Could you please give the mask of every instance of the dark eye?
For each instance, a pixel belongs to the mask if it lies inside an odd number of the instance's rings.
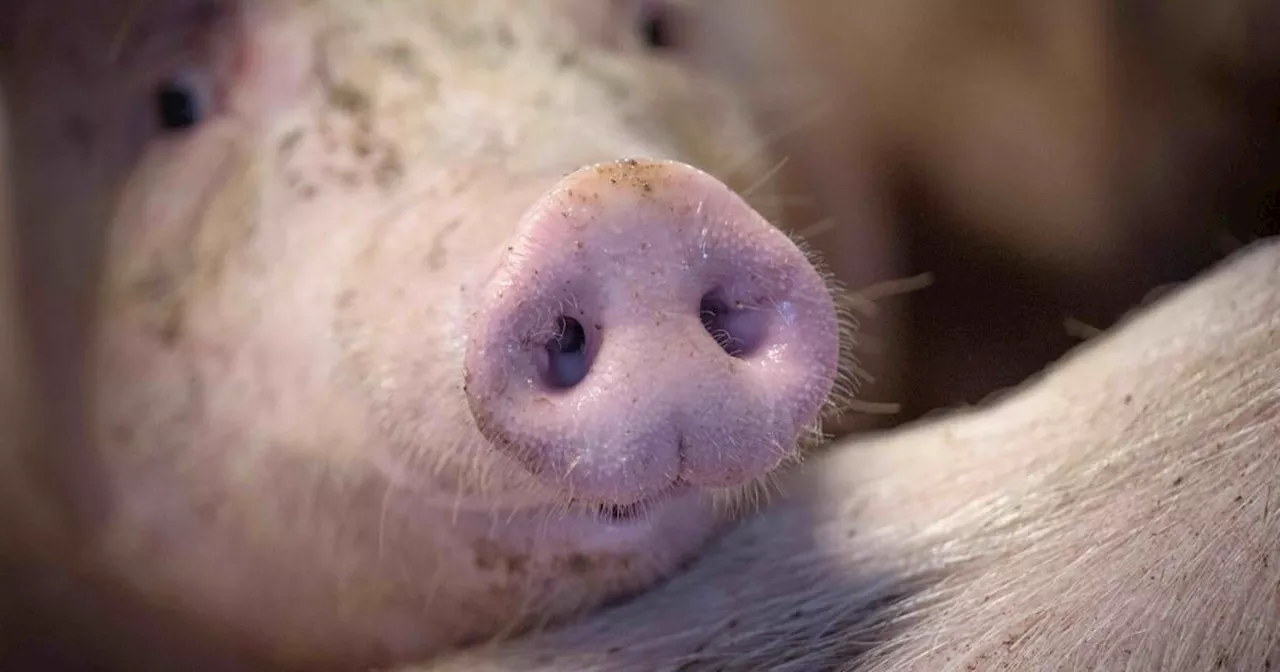
[[[162,82],[154,93],[157,118],[160,128],[167,131],[180,131],[192,128],[202,122],[209,113],[210,97],[207,83],[203,78],[189,74],[184,74]]]
[[[663,2],[649,2],[644,5],[639,17],[639,28],[641,37],[645,45],[652,49],[667,49],[675,46],[675,18],[673,9],[667,4]]]

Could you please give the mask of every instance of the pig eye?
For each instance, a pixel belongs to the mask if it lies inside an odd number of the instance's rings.
[[[210,87],[206,79],[189,73],[185,73],[161,82],[154,92],[154,102],[157,122],[162,130],[175,132],[189,129],[201,123],[210,112]]]
[[[640,36],[646,46],[655,50],[662,50],[672,48],[675,44],[675,34],[676,18],[673,8],[664,2],[657,1],[644,3],[638,18]]]

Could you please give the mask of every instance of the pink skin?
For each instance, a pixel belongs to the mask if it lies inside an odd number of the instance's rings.
[[[15,151],[22,161],[20,217],[48,235],[52,259],[68,251],[57,242],[104,230],[101,282],[87,284],[99,316],[92,335],[90,448],[66,463],[82,486],[65,498],[87,532],[84,557],[114,589],[122,585],[252,654],[289,667],[340,669],[420,659],[446,648],[571,615],[650,586],[693,555],[732,515],[739,499],[808,440],[838,373],[842,329],[823,278],[800,250],[730,189],[759,185],[769,166],[735,98],[690,63],[646,51],[635,30],[642,15],[663,3],[487,0],[473,3],[231,2],[110,0],[90,7],[30,0],[0,56],[14,105]],[[166,87],[195,101],[195,123],[174,129],[157,122],[156,95]],[[579,364],[555,327],[565,314],[589,327]],[[51,287],[75,283],[52,272],[36,264],[33,278]]]

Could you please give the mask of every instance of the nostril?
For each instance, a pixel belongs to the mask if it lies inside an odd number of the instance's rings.
[[[841,334],[834,301],[822,275],[793,241],[712,176],[684,164],[634,160],[585,167],[556,183],[530,207],[512,232],[509,245],[493,254],[487,280],[455,307],[466,310],[463,392],[478,439],[475,451],[502,453],[500,472],[520,470],[603,521],[651,521],[648,509],[677,496],[700,499],[762,479],[798,449],[799,439],[810,435],[838,378]]]
[[[545,383],[555,389],[566,389],[577,385],[586,375],[588,368],[587,346],[585,330],[579,320],[566,316],[562,316],[557,319],[554,334],[545,347],[545,355],[540,363],[539,369]]]
[[[730,302],[725,300],[714,291],[701,298],[700,315],[703,325],[725,352],[736,358],[744,358],[754,353],[764,341],[767,325],[768,313],[758,307],[748,305],[740,301]]]

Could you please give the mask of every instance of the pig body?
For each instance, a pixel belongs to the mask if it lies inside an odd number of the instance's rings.
[[[1247,249],[1070,356],[997,404],[834,447],[783,486],[793,496],[725,535],[680,577],[633,600],[558,630],[411,668],[424,671],[885,670],[1271,669],[1280,664],[1280,532],[1272,490],[1280,474],[1280,358],[1280,245],[1270,241]]]
[[[5,10],[4,84],[13,128],[17,217],[38,355],[51,366],[49,396],[64,414],[50,422],[61,455],[30,455],[75,536],[69,543],[96,577],[276,665],[334,669],[417,660],[454,645],[555,620],[651,585],[687,559],[739,509],[755,485],[817,435],[815,421],[838,381],[843,328],[824,278],[802,251],[729,187],[765,194],[768,165],[752,125],[729,92],[648,35],[662,2],[471,3],[181,2],[25,3]]]

